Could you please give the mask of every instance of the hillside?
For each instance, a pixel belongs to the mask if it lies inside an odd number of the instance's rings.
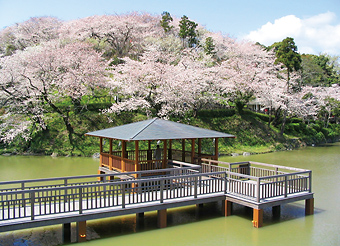
[[[94,139],[85,139],[83,133],[153,117],[170,119],[235,134],[239,138],[221,144],[222,152],[229,153],[237,151],[258,152],[290,148],[289,139],[300,138],[308,143],[321,142],[339,135],[337,128],[328,121],[339,116],[340,100],[340,87],[337,83],[338,75],[335,64],[327,65],[332,59],[326,58],[310,57],[310,63],[321,62],[330,74],[321,79],[331,83],[311,83],[316,78],[309,78],[305,81],[306,75],[291,69],[283,58],[292,53],[299,58],[293,38],[288,38],[275,44],[275,48],[269,49],[260,45],[234,39],[226,35],[210,32],[184,15],[180,19],[171,17],[170,13],[165,12],[160,15],[132,13],[124,15],[111,15],[93,16],[65,22],[52,17],[36,17],[0,31],[0,145],[3,152],[15,149],[19,152],[48,153],[58,152],[63,155],[89,155],[94,152],[97,145]],[[252,101],[256,101],[258,107],[266,111],[270,116],[252,114],[244,110]],[[288,43],[290,52],[282,53]],[[280,54],[280,61],[275,52],[276,47]],[[290,121],[294,116],[301,120]],[[301,64],[295,64],[297,70]]]
[[[324,128],[315,122],[309,126],[305,125],[301,120],[297,119],[300,123],[288,123],[288,129],[292,135],[280,136],[278,128],[268,126],[268,116],[249,111],[245,111],[243,115],[239,115],[233,110],[207,110],[199,113],[197,117],[174,118],[170,120],[214,130],[220,131],[235,135],[236,139],[224,139],[220,141],[219,147],[221,155],[229,155],[233,153],[242,154],[247,151],[251,154],[262,153],[292,149],[310,144],[320,144],[329,141],[336,141],[340,133],[340,129],[339,125],[333,124],[328,128]],[[70,145],[67,140],[68,134],[64,124],[58,118],[51,115],[48,130],[37,132],[25,145],[21,142],[13,143],[0,149],[0,154],[8,153],[27,154],[37,154],[50,155],[53,153],[57,155],[68,156],[91,156],[99,151],[98,139],[91,137],[84,137],[85,133],[93,130],[102,129],[147,119],[147,116],[136,112],[127,112],[115,117],[108,123],[106,116],[98,117],[96,113],[90,111],[83,115],[79,114],[73,123],[77,130],[75,146]]]

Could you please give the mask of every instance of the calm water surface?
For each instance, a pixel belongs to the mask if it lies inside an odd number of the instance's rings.
[[[322,147],[309,147],[304,149],[286,152],[281,152],[243,157],[225,157],[220,159],[229,162],[244,161],[248,160],[311,169],[313,173],[313,191],[315,195],[315,215],[304,217],[304,202],[293,203],[282,206],[280,218],[272,218],[271,209],[264,210],[264,227],[257,229],[252,227],[252,211],[236,204],[233,210],[233,215],[229,217],[222,217],[220,204],[211,203],[198,210],[193,206],[168,210],[168,227],[164,229],[157,229],[157,217],[155,212],[145,213],[144,224],[136,223],[134,215],[101,220],[88,221],[88,235],[91,240],[83,244],[88,246],[95,245],[174,245],[178,246],[185,245],[290,245],[340,245],[340,142]],[[0,180],[13,180],[76,175],[91,174],[97,173],[98,161],[90,158],[62,158],[40,157],[0,157]],[[43,228],[31,229],[16,232],[0,233],[0,245],[55,245],[61,242],[61,225]]]

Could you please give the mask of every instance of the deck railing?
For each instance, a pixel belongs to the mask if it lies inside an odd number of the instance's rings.
[[[312,192],[312,172],[307,170],[254,162],[240,163],[225,163],[208,160],[202,160],[202,166],[176,161],[168,163],[172,168],[134,172],[118,173],[32,180],[0,182],[0,220],[7,220],[19,218],[29,218],[33,219],[37,216],[73,212],[81,214],[87,210],[112,207],[123,208],[129,205],[138,203],[157,202],[162,203],[166,200],[188,197],[197,198],[197,196],[222,192],[228,196],[243,199],[248,202],[263,203],[270,201],[274,198],[279,199]],[[150,175],[150,178],[143,178],[144,175]],[[216,166],[221,163],[225,166]],[[98,181],[99,177],[103,181]],[[119,179],[124,177],[125,180]]]
[[[81,214],[87,210],[106,208],[124,208],[127,206],[138,203],[158,202],[163,203],[167,200],[186,197],[191,197],[196,198],[201,195],[209,194],[224,191],[225,178],[215,179],[208,174],[198,173],[189,175],[164,177],[141,179],[102,183],[61,187],[26,190],[18,191],[0,192],[0,220],[6,220],[24,218],[29,218],[33,220],[38,216],[75,212]],[[210,175],[225,175],[225,173],[211,173]]]
[[[4,181],[0,182],[0,192],[3,193],[4,192],[15,191],[37,189],[62,187],[69,186],[84,185],[100,183],[120,181],[119,180],[120,177],[129,177],[130,179],[141,178],[145,175],[146,176],[159,175],[160,171],[163,176],[167,176],[186,175],[200,172],[201,168],[199,165],[197,165],[176,161],[169,160],[168,164],[169,168],[163,169],[153,170],[149,170],[134,172],[136,171],[122,173],[102,174],[91,175],[73,176],[53,178],[33,179],[28,180],[8,181]]]

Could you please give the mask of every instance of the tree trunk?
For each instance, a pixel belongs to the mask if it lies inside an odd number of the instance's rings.
[[[283,136],[283,135],[285,128],[286,121],[287,117],[287,110],[284,110],[283,121],[282,122],[280,135]]]

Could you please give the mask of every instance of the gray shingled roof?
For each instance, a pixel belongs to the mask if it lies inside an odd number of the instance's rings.
[[[156,118],[148,120],[133,123],[110,128],[87,133],[84,135],[99,137],[110,138],[120,140],[134,141],[137,140],[154,140],[177,139],[184,139],[207,138],[231,138],[235,137],[235,136],[221,132],[205,129],[184,124],[171,121]]]

